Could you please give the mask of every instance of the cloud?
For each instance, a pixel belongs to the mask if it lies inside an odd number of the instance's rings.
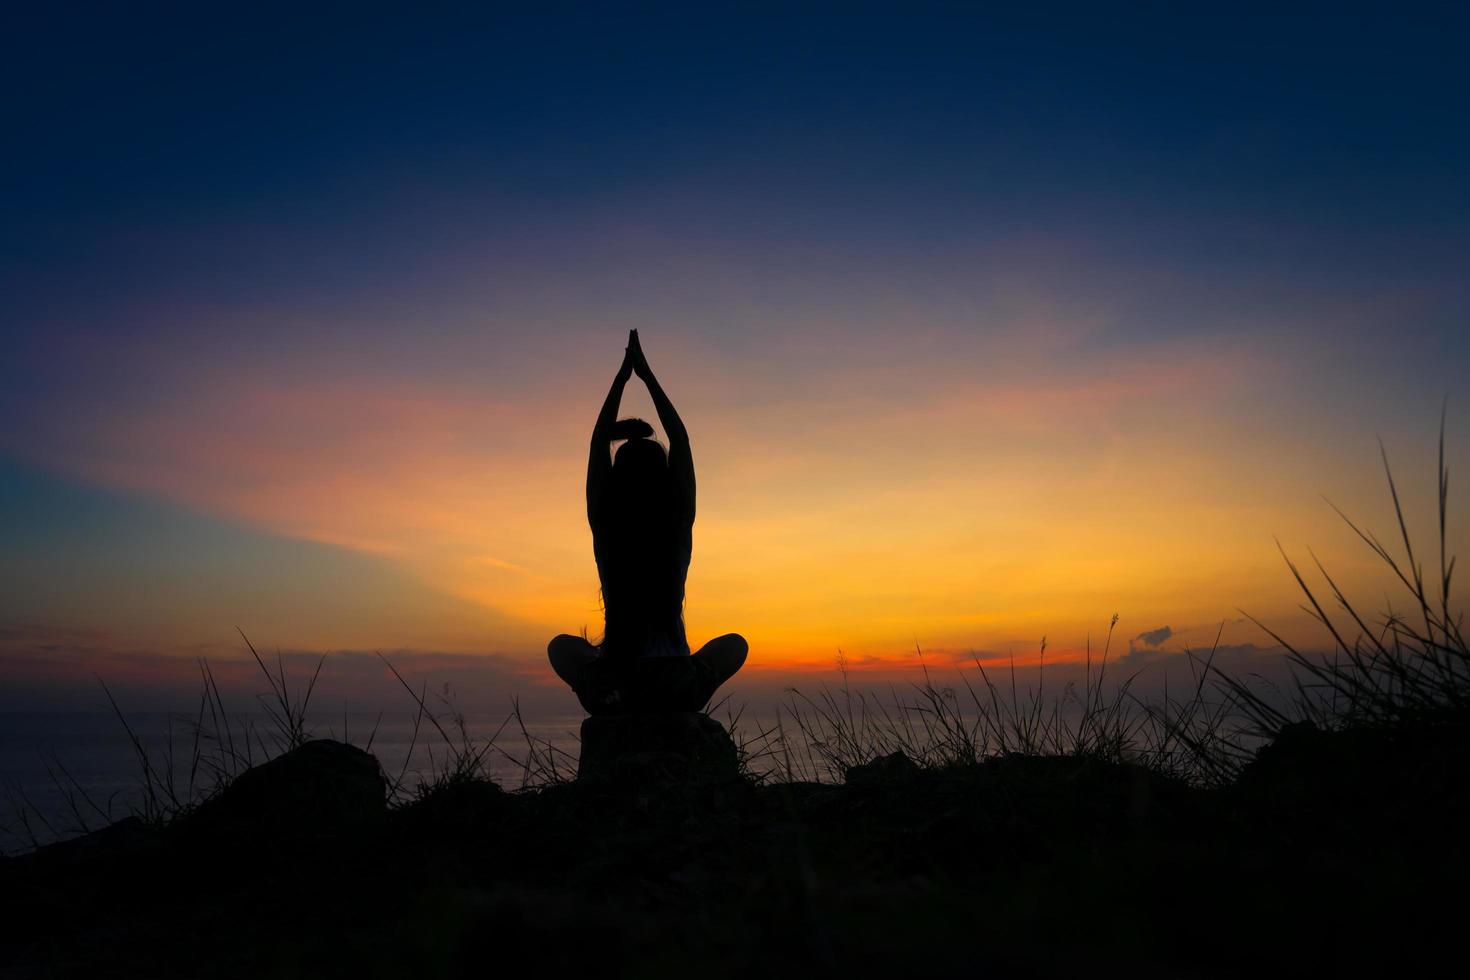
[[[1141,633],[1133,639],[1151,647],[1156,647],[1174,635],[1172,629],[1166,625],[1159,628]]]
[[[1129,640],[1129,651],[1121,658],[1121,662],[1137,666],[1153,662],[1165,654],[1162,644],[1177,634],[1168,624],[1158,628],[1144,631]]]

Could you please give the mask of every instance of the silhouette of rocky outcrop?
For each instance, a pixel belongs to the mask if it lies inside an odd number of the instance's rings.
[[[737,778],[739,771],[739,758],[737,748],[724,727],[715,719],[700,712],[674,712],[657,714],[604,715],[587,717],[581,727],[581,751],[578,770],[578,779],[619,779],[643,782],[704,780]]]
[[[930,970],[1002,976],[1144,975],[1421,975],[1458,953],[1458,905],[1418,898],[1462,891],[1470,862],[1462,833],[1470,808],[1464,731],[1445,726],[1421,732],[1286,730],[1232,786],[1204,790],[1140,767],[1081,756],[1005,756],[974,764],[927,769],[896,753],[850,769],[845,784],[766,783],[729,776],[732,747],[719,725],[668,719],[596,719],[581,779],[517,794],[471,778],[444,783],[409,804],[386,811],[373,757],[337,743],[313,742],[250,772],[196,813],[164,829],[130,823],[0,864],[0,975],[11,976],[337,975],[438,977],[513,971],[647,976],[866,975],[910,971],[918,954]]]
[[[305,743],[269,761],[245,771],[226,788],[181,821],[179,831],[191,837],[244,836],[271,839],[305,839],[336,836],[369,829],[384,820],[387,810],[387,785],[377,758],[358,747],[320,738]]]

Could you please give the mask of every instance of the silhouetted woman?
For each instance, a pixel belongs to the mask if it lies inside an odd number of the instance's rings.
[[[556,673],[571,686],[586,710],[593,714],[700,710],[718,687],[743,666],[748,644],[738,633],[716,637],[691,656],[682,615],[695,512],[695,476],[687,430],[650,369],[634,330],[593,432],[586,485],[587,507],[602,592],[605,623],[600,647],[582,637],[563,634],[550,641],[547,654]],[[652,439],[652,427],[640,419],[616,420],[625,384],[634,373],[646,384],[670,444],[667,451]],[[610,443],[626,440],[610,460]]]

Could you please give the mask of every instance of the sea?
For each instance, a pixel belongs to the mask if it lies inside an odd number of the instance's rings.
[[[205,799],[216,784],[210,762],[233,758],[235,772],[280,753],[279,725],[265,713],[234,712],[225,726],[210,718],[164,712],[92,711],[0,711],[0,854],[21,853],[50,842],[93,831],[125,817],[151,811],[147,786],[153,786],[153,812],[168,811]],[[431,785],[468,743],[477,755],[477,772],[511,791],[575,776],[582,713],[511,716],[502,713],[440,713],[437,725],[399,704],[381,711],[374,709],[311,715],[308,736],[338,739],[368,750],[379,759],[396,801],[412,800],[422,786]],[[837,726],[859,734],[888,726],[914,737],[902,745],[920,745],[932,710],[909,695],[901,708],[892,699],[903,695],[853,691],[858,700],[787,702],[784,717],[776,703],[743,704],[738,713],[711,709],[745,750],[747,771],[777,779],[834,779],[842,775],[823,750],[851,759],[854,743],[820,722],[824,710]],[[1070,725],[1079,703],[1075,697],[1058,700],[1057,716]],[[874,755],[877,741],[862,748]]]
[[[196,717],[160,712],[127,714],[125,721],[109,712],[0,712],[0,853],[9,854],[97,829],[145,808],[144,786],[152,782],[160,799],[169,803],[202,799],[213,785],[208,763],[233,749],[234,757],[258,762],[279,752],[271,719],[263,713],[231,716],[229,736],[217,737],[208,720],[201,731]],[[444,731],[400,708],[392,712],[358,711],[310,724],[310,735],[344,740],[374,753],[399,795],[406,798],[443,771],[466,736],[480,753],[482,772],[508,790],[575,773],[581,715],[545,717],[523,723],[502,715],[464,715],[463,732],[452,718],[439,718]]]

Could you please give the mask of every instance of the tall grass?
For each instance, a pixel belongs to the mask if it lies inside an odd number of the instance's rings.
[[[1264,737],[1243,728],[1238,694],[1215,678],[1216,657],[1223,628],[1223,622],[1208,652],[1201,654],[1187,647],[1182,654],[1192,676],[1182,698],[1171,693],[1166,672],[1162,691],[1157,699],[1139,703],[1145,714],[1141,734],[1144,747],[1138,760],[1152,770],[1195,785],[1220,786],[1230,783],[1251,758]]]
[[[885,693],[853,688],[845,658],[838,657],[839,687],[824,685],[813,695],[791,687],[773,725],[758,734],[751,756],[764,761],[769,772],[788,780],[837,780],[850,769],[899,752],[921,767],[964,766],[1002,755],[1063,755],[1118,761],[1138,758],[1147,717],[1130,693],[1136,673],[1117,680],[1109,658],[1118,616],[1110,620],[1103,648],[1095,653],[1089,638],[1085,648],[1082,683],[1066,682],[1058,689],[1048,687],[1045,638],[1041,640],[1035,683],[1024,683],[1012,657],[1008,675],[997,680],[976,656],[971,670],[960,669],[956,686],[936,683],[920,649],[915,652],[922,679],[904,687],[890,684]]]
[[[1437,486],[1438,565],[1435,576],[1427,580],[1421,551],[1416,550],[1386,450],[1380,442],[1380,453],[1402,552],[1359,524],[1329,500],[1328,504],[1389,572],[1408,611],[1395,611],[1391,596],[1378,614],[1366,614],[1352,601],[1314,553],[1310,557],[1322,581],[1314,588],[1298,564],[1282,551],[1283,558],[1306,601],[1302,607],[1331,636],[1332,650],[1324,656],[1300,650],[1269,627],[1250,617],[1286,650],[1296,678],[1285,704],[1275,704],[1235,678],[1217,671],[1221,685],[1232,695],[1256,732],[1271,734],[1290,723],[1305,721],[1326,729],[1351,726],[1392,727],[1463,720],[1470,701],[1470,652],[1463,630],[1463,611],[1456,611],[1451,587],[1456,563],[1447,542],[1449,478],[1445,457],[1445,419],[1442,413],[1438,449]]]
[[[521,789],[537,788],[568,781],[576,774],[576,757],[548,740],[534,735],[526,724],[518,699],[513,698],[510,713],[488,737],[478,737],[471,734],[467,717],[454,706],[452,692],[447,686],[435,697],[442,710],[433,710],[426,699],[426,684],[415,690],[388,659],[379,654],[385,665],[416,706],[409,747],[399,772],[388,780],[391,801],[395,803],[411,802],[466,782],[491,779],[489,765],[492,756],[498,755],[521,770]],[[428,774],[409,772],[409,767],[425,721],[439,737],[439,742],[426,745],[430,765]],[[513,722],[521,737],[523,750],[518,754],[506,749],[498,740]]]

